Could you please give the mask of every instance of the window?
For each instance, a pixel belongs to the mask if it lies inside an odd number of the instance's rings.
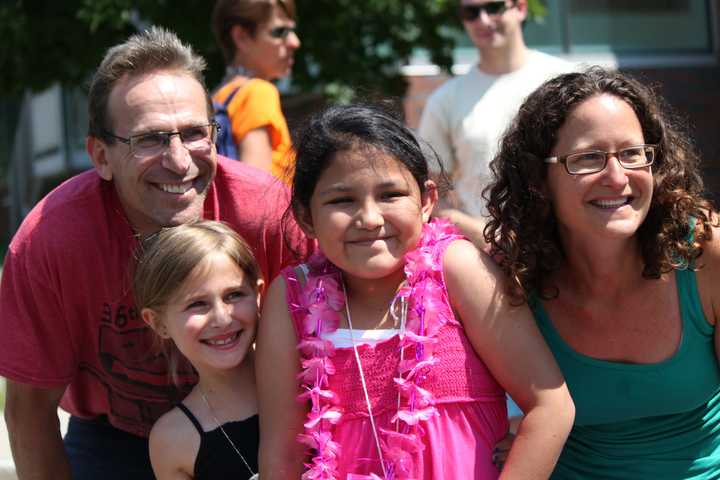
[[[567,53],[613,52],[619,54],[656,54],[709,53],[713,52],[710,0],[546,0],[548,14],[543,23],[529,22],[526,28],[526,37],[529,44],[540,48]]]
[[[586,56],[603,55],[651,59],[670,56],[688,58],[692,56],[712,56],[715,48],[713,15],[712,0],[543,0],[547,8],[547,16],[539,22],[529,21],[525,26],[525,38],[529,46],[554,54],[567,54],[581,59]],[[473,63],[478,55],[458,22],[459,34],[455,59],[458,64]]]

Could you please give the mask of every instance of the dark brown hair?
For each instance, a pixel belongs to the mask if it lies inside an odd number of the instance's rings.
[[[295,5],[294,0],[218,0],[215,4],[212,15],[212,27],[216,40],[222,51],[226,64],[231,64],[234,60],[236,49],[231,33],[232,27],[238,24],[254,37],[258,25],[268,21],[274,8],[279,7],[291,20],[295,20]]]
[[[490,165],[496,179],[483,191],[491,218],[485,229],[485,238],[510,278],[510,293],[519,301],[526,301],[529,294],[535,293],[544,298],[558,296],[557,287],[548,283],[549,274],[560,267],[565,254],[557,232],[557,223],[545,184],[547,167],[544,163],[556,144],[559,130],[572,110],[589,98],[606,93],[627,102],[638,117],[646,143],[659,145],[652,169],[654,186],[649,213],[636,234],[644,263],[643,278],[655,278],[674,269],[691,266],[702,253],[701,242],[711,237],[710,222],[711,204],[702,198],[703,184],[699,172],[699,158],[681,123],[665,106],[663,100],[649,88],[624,74],[592,66],[584,72],[563,74],[544,83],[526,99],[502,140],[500,151]],[[689,242],[691,217],[697,220],[695,242]]]

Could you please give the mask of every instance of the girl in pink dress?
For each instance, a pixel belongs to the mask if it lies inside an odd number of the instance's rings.
[[[494,262],[465,241],[447,221],[429,219],[438,197],[437,185],[429,178],[427,162],[413,134],[391,116],[372,106],[332,107],[311,120],[298,144],[292,198],[293,214],[307,235],[318,241],[319,250],[308,262],[286,270],[271,286],[264,306],[257,342],[257,373],[261,435],[260,470],[262,479],[495,479],[499,473],[492,461],[493,447],[508,431],[504,391],[508,391],[525,413],[500,478],[548,478],[572,425],[574,410],[565,383],[527,308],[511,306],[505,293],[505,281]]]

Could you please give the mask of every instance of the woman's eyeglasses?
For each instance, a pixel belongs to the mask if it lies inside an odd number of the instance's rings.
[[[638,169],[652,165],[656,153],[657,145],[638,145],[625,148],[615,152],[609,152],[597,150],[573,153],[568,155],[562,156],[549,157],[544,160],[545,163],[560,163],[564,164],[567,173],[571,175],[582,175],[600,172],[606,168],[608,159],[611,155],[616,157],[621,165],[626,169]]]
[[[505,0],[500,0],[498,1],[494,1],[478,4],[462,4],[459,8],[459,16],[464,21],[473,21],[478,18],[478,17],[483,10],[488,16],[498,16],[503,14],[507,9],[511,8]]]
[[[280,26],[273,28],[269,31],[269,35],[273,38],[285,40],[290,34],[296,32],[296,28],[294,26],[290,26],[284,25],[286,26]]]

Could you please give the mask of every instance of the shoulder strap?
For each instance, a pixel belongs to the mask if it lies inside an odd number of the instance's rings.
[[[246,86],[251,79],[246,78],[237,85],[226,98],[222,103],[222,107],[227,110],[228,107],[238,92],[245,86]]]
[[[287,268],[282,272],[286,285],[286,301],[295,331],[298,339],[302,337],[302,319],[297,309],[302,303],[302,294],[303,288],[307,280],[307,274],[308,272],[306,264],[301,264],[291,268]]]
[[[202,438],[205,432],[203,431],[202,427],[197,419],[191,412],[183,403],[179,403],[177,406],[187,417],[195,427]]]
[[[226,110],[232,101],[235,96],[238,92],[245,84],[246,83],[243,83],[233,90],[228,96],[225,100],[222,105]]]
[[[691,215],[688,219],[689,232],[688,233],[687,240],[690,244],[694,241],[695,235],[695,231],[697,224],[697,218]]]
[[[295,274],[295,278],[298,280],[300,287],[304,287],[304,286],[307,281],[307,277],[309,270],[306,264],[302,263],[293,268]]]

